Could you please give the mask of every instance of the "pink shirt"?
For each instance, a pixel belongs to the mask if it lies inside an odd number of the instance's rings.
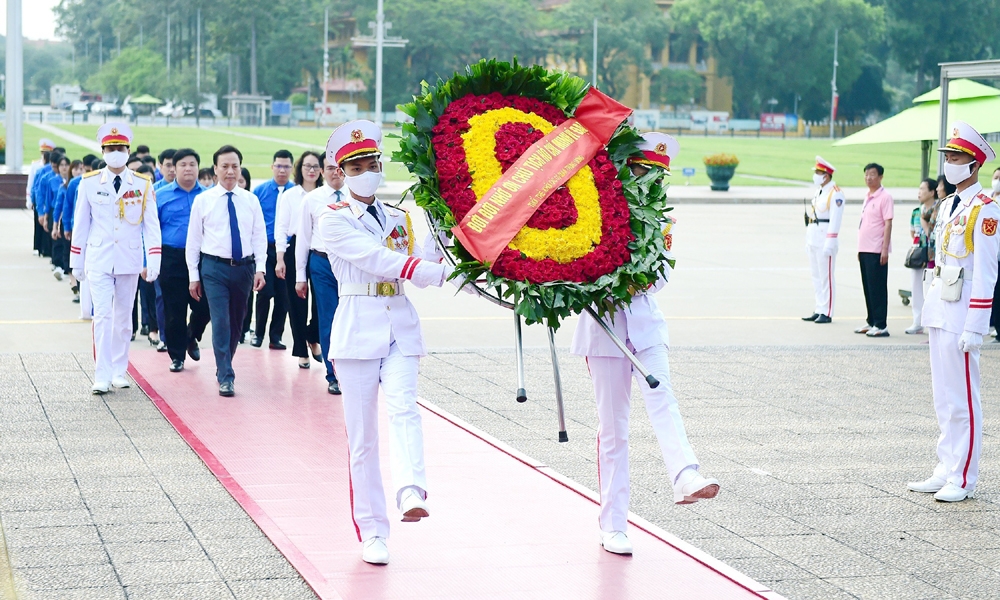
[[[858,237],[858,252],[881,254],[886,221],[893,219],[893,197],[881,186],[874,194],[869,192],[866,196],[862,211],[862,215]],[[889,248],[891,252],[891,243]]]

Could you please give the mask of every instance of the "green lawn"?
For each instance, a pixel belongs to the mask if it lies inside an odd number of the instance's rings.
[[[697,173],[689,180],[693,186],[709,184],[701,159],[706,155],[718,152],[733,153],[741,160],[732,185],[748,186],[787,185],[783,182],[755,179],[744,175],[759,176],[807,182],[811,180],[814,158],[818,153],[837,167],[836,181],[843,186],[863,186],[863,166],[870,162],[878,162],[886,168],[884,184],[891,187],[917,186],[920,175],[920,155],[919,142],[835,147],[827,139],[711,137],[680,136],[681,152],[672,165],[674,185],[684,185],[683,167],[694,167]],[[157,127],[141,124],[134,127],[135,144],[149,144],[154,154],[166,147],[193,147],[201,154],[203,164],[210,164],[212,152],[224,144],[234,144],[244,153],[244,162],[255,179],[271,176],[269,168],[274,150],[284,147],[296,155],[305,150],[302,146],[282,144],[281,140],[309,145],[322,151],[331,130],[327,128],[244,127],[227,129],[221,120],[216,130],[184,127]],[[58,144],[66,146],[72,158],[78,158],[89,151],[42,131],[33,125],[25,124],[26,158],[37,157],[37,138],[53,137]],[[67,131],[92,139],[96,136],[97,124],[59,125]],[[403,165],[391,164],[387,170],[388,179],[405,180],[410,177]],[[398,147],[398,140],[388,135],[383,142],[388,155]],[[992,167],[984,171],[984,180],[990,179]],[[272,138],[276,141],[249,138],[245,135]]]

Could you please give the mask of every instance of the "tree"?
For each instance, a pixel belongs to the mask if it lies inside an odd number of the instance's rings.
[[[700,96],[704,87],[704,81],[698,73],[688,68],[663,68],[650,77],[650,92],[651,100],[676,106],[694,103]]]
[[[884,14],[882,9],[856,0],[679,0],[670,14],[676,34],[694,39],[698,35],[708,43],[722,73],[733,79],[734,112],[741,117],[751,117],[760,112],[764,102],[773,97],[787,110],[796,94],[802,97],[802,112],[809,118],[820,118],[829,111],[830,79],[832,71],[834,31],[839,29],[839,64],[837,82],[838,90],[847,91],[860,74],[870,52],[884,36]]]
[[[124,97],[130,95],[137,96],[142,94],[161,95],[167,90],[166,67],[163,56],[149,49],[129,49],[111,61],[105,62],[102,68],[87,80],[87,89],[99,91],[110,97]]]
[[[664,13],[653,0],[573,0],[554,11],[552,25],[561,35],[555,46],[555,51],[565,59],[581,60],[589,65],[593,59],[593,20],[598,19],[598,65],[599,87],[611,96],[619,98],[626,92],[632,79],[639,74],[653,75],[651,56],[657,56],[669,34],[669,23]]]
[[[885,7],[888,19],[888,39],[892,54],[903,69],[915,73],[917,85],[916,94],[920,94],[936,84],[939,79],[938,63],[945,62],[987,59],[996,54],[996,25],[1000,17],[1000,0],[949,0],[946,4],[936,0],[881,0]]]
[[[883,71],[881,66],[874,64],[870,64],[863,67],[862,72],[853,84],[849,92],[840,101],[840,114],[849,119],[861,119],[874,112],[885,114],[890,111],[890,103],[883,84]]]

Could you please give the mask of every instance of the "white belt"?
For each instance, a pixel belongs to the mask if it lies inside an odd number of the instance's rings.
[[[392,296],[404,295],[403,285],[399,282],[377,282],[373,283],[338,283],[338,292],[340,297],[347,296],[391,297]]]

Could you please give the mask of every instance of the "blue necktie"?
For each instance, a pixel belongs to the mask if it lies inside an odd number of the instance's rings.
[[[336,190],[335,193],[337,202],[340,202],[342,198],[342,194],[340,190]]]
[[[239,228],[235,205],[233,200],[234,192],[227,192],[228,200],[228,208],[231,234],[232,260],[241,260],[243,257],[242,245]]]

